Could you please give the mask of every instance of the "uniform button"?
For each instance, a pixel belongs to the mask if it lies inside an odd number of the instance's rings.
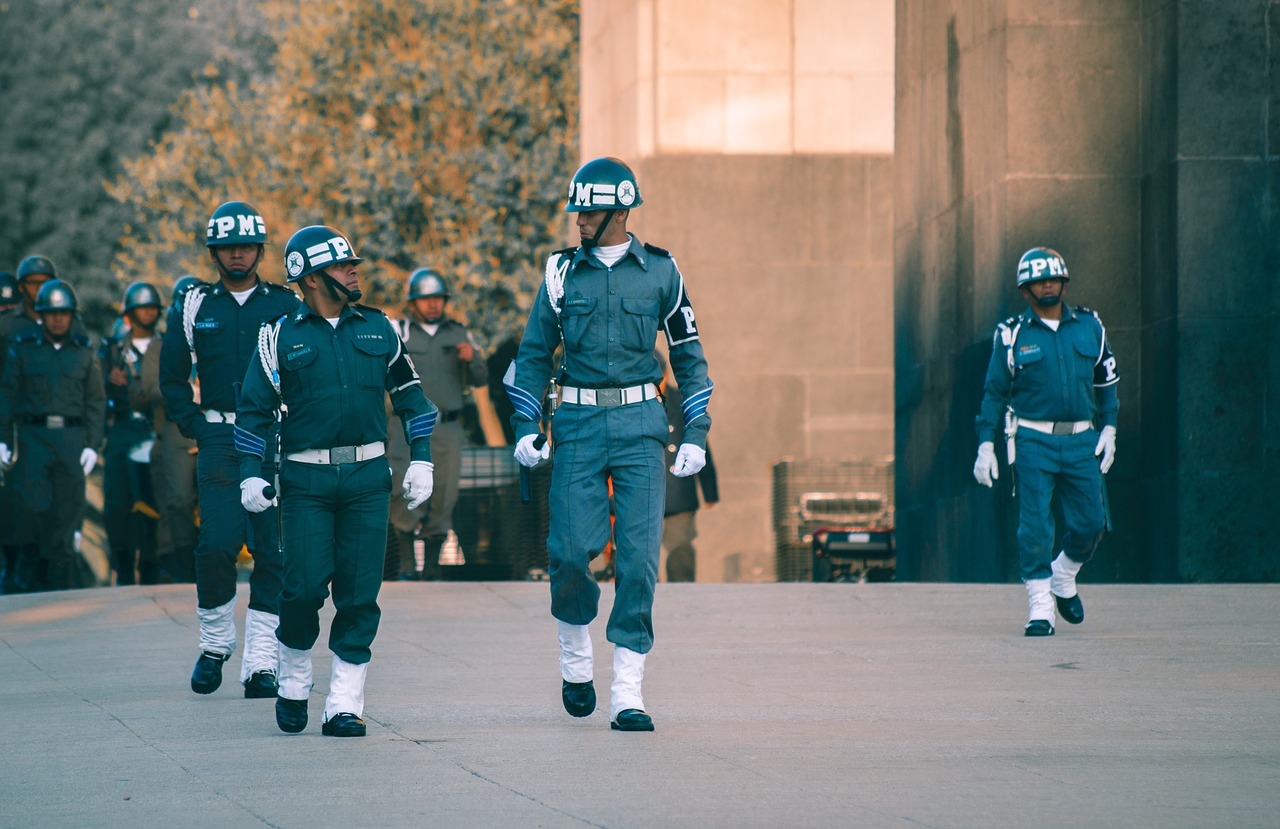
[[[610,295],[614,295],[616,294],[616,290],[614,289],[610,289],[610,292],[609,290]]]
[[[673,444],[669,444],[667,448],[667,450],[671,452],[675,452],[677,451],[677,447]]]
[[[611,337],[607,340],[611,343],[612,343],[616,340],[612,337]]]

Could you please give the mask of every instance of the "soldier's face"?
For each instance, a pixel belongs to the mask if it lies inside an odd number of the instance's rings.
[[[135,329],[143,329],[147,331],[154,329],[159,317],[160,309],[153,306],[145,306],[130,310],[127,316]]]
[[[43,321],[44,327],[49,336],[55,339],[61,339],[68,334],[71,326],[72,316],[71,311],[46,311],[41,314]]]
[[[46,282],[52,279],[52,276],[48,274],[30,274],[18,284],[28,307],[34,307],[35,302],[40,289]]]
[[[443,296],[419,297],[413,301],[413,308],[423,322],[433,323],[441,319],[443,315],[446,300]]]
[[[603,210],[582,211],[576,214],[576,223],[579,230],[581,241],[587,242],[594,238],[596,232],[607,217],[609,223],[600,237],[598,244],[602,246],[608,246],[620,244],[628,239],[625,224],[628,211],[622,210],[613,211],[611,215],[609,211]]]
[[[233,279],[245,279],[253,270],[258,260],[260,245],[222,245],[211,248],[212,254]]]
[[[329,276],[339,283],[350,292],[358,289],[358,265],[349,261],[330,266],[325,269]]]
[[[1042,306],[1051,306],[1059,302],[1065,289],[1064,279],[1059,278],[1051,278],[1028,283],[1021,289],[1029,294],[1028,300]]]

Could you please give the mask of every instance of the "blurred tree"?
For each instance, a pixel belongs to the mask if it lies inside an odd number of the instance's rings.
[[[108,189],[136,213],[115,264],[119,273],[211,274],[203,244],[205,219],[216,205],[231,198],[249,201],[265,215],[272,243],[261,273],[282,282],[281,250],[292,231],[308,224],[329,224],[347,234],[362,257],[367,302],[387,307],[402,303],[404,278],[415,266],[432,265],[454,279],[453,308],[490,339],[515,331],[542,277],[542,257],[562,240],[567,229],[560,207],[577,160],[577,4],[570,0],[269,0],[260,7],[276,46],[275,73],[246,85],[232,83],[193,90],[178,109],[180,123]]]
[[[130,212],[104,191],[104,184],[122,174],[121,158],[137,155],[172,125],[171,109],[186,89],[245,80],[269,67],[271,43],[258,35],[256,4],[250,0],[189,0],[180,4],[163,0],[6,0],[0,4],[0,146],[0,267],[13,271],[19,259],[34,252],[49,255],[76,289],[92,330],[108,332],[125,282],[156,276],[148,270],[121,272],[119,283],[110,268]]]

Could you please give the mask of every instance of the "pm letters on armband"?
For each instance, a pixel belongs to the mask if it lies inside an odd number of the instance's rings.
[[[682,282],[679,301],[675,309],[665,318],[664,323],[669,345],[673,346],[699,338],[694,312],[690,300]]]

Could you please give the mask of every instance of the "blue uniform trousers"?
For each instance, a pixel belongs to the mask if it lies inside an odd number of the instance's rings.
[[[662,402],[657,399],[625,406],[599,407],[562,404],[557,411],[553,423],[555,454],[549,498],[550,523],[548,545],[553,617],[572,625],[586,625],[597,616],[600,589],[588,566],[592,557],[603,550],[610,536],[608,481],[612,476],[614,489],[615,597],[606,632],[608,641],[641,654],[649,652],[653,643],[652,610],[661,544],[666,482],[664,447],[669,428]]]
[[[241,546],[247,546],[254,556],[254,566],[250,581],[249,608],[274,615],[278,613],[282,574],[277,511],[274,507],[257,514],[248,513],[241,504],[240,475],[240,453],[235,449],[231,425],[213,424],[198,442],[197,469],[200,516],[200,531],[195,563],[198,606],[203,609],[219,607],[234,599],[237,579],[236,562]],[[268,449],[268,469],[273,455],[272,448]]]
[[[1059,548],[1073,561],[1083,564],[1092,557],[1105,531],[1105,521],[1102,500],[1102,475],[1094,452],[1099,433],[1091,429],[1076,435],[1048,435],[1021,427],[1016,434],[1016,470],[1019,505],[1019,526],[1017,535],[1020,555],[1021,576],[1024,581],[1050,578],[1052,560]],[[1056,491],[1065,526],[1060,547],[1055,547],[1055,520],[1050,504]]]
[[[381,618],[377,598],[382,584],[392,475],[386,458],[377,458],[357,463],[334,465],[285,461],[281,469],[281,497],[284,538],[284,581],[277,638],[284,646],[298,650],[310,650],[319,636],[319,612],[332,588],[335,613],[330,629],[329,644],[331,651],[349,664],[369,663],[372,644]]]

